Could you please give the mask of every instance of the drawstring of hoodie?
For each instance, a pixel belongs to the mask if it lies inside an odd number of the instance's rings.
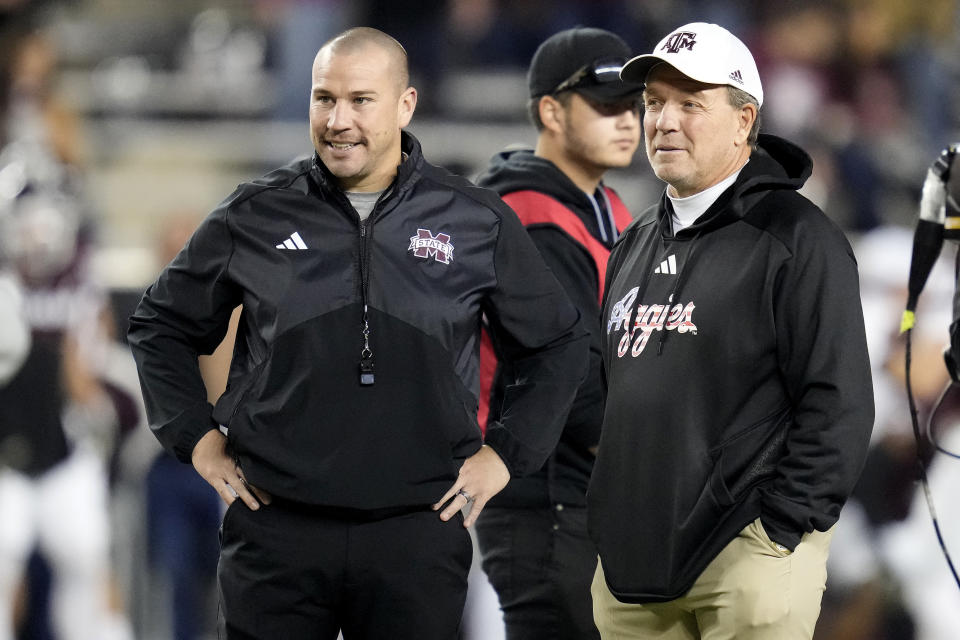
[[[689,249],[681,264],[673,289],[667,301],[664,312],[669,318],[669,311],[673,302],[677,297],[681,290],[683,277],[687,272],[687,266],[692,260],[693,256],[696,251],[698,242],[703,230],[698,230],[691,240],[691,244]],[[658,341],[657,356],[661,355],[668,330],[664,326],[660,331],[660,335]],[[668,318],[664,318],[665,323]]]
[[[602,242],[609,247],[617,239],[618,235],[615,221],[612,210],[612,206],[601,183],[594,194],[599,193],[603,200],[603,207],[598,203],[595,195],[584,192],[593,208]]]
[[[619,235],[617,228],[612,205],[607,195],[606,190],[601,183],[598,189],[603,199],[608,222],[612,237],[609,241],[611,244],[616,241]],[[607,241],[606,234],[601,232],[605,242]]]
[[[688,265],[692,260],[696,252],[699,240],[704,230],[700,227],[690,240],[689,249],[680,264],[676,279],[662,311],[663,324],[660,329],[660,335],[658,339],[657,353],[658,357],[662,354],[667,332],[666,323],[669,317],[671,307],[681,292],[688,270]],[[657,262],[663,240],[661,234],[656,234],[658,246],[653,250],[648,252],[647,262],[642,272],[649,275],[644,282],[642,291],[638,291],[635,304],[632,304],[627,320],[627,330],[630,334],[632,342],[638,319],[639,311],[642,305],[638,301],[642,300],[650,282],[654,267]],[[659,323],[657,318],[655,322]]]
[[[633,339],[633,334],[635,330],[635,324],[640,306],[639,302],[644,296],[649,285],[650,279],[648,274],[648,278],[644,281],[643,290],[639,291],[635,299],[636,303],[631,305],[631,309],[628,318],[626,329],[629,333],[631,342]],[[657,261],[657,251],[650,251],[646,264],[642,273],[651,274]],[[654,241],[659,245],[662,241],[658,233]]]

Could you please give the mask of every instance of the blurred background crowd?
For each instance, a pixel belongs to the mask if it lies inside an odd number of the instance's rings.
[[[946,143],[960,140],[960,9],[953,0],[509,0],[0,0],[0,296],[0,307],[22,309],[27,323],[16,373],[0,374],[0,638],[213,639],[219,499],[192,470],[164,454],[144,424],[135,369],[123,342],[127,317],[142,292],[179,249],[201,217],[243,181],[311,150],[306,126],[311,62],[321,43],[345,28],[361,24],[381,28],[405,44],[421,99],[410,130],[421,139],[428,158],[472,179],[505,145],[534,143],[535,131],[525,119],[525,69],[537,45],[554,32],[579,24],[614,30],[642,54],[673,28],[691,21],[719,22],[741,37],[755,53],[766,92],[761,128],[800,143],[814,158],[814,173],[805,190],[847,233],[857,253],[876,389],[877,417],[868,466],[835,534],[818,640],[936,640],[960,637],[960,592],[940,551],[916,478],[917,459],[904,386],[904,343],[898,332],[920,190],[926,169]],[[921,300],[913,343],[912,381],[921,420],[925,425],[948,381],[942,358],[952,311],[954,246],[947,246]],[[960,554],[960,461],[945,453],[923,454],[947,547]],[[662,189],[640,152],[631,167],[607,175],[634,213],[652,203]],[[480,574],[465,613],[464,638],[502,639],[498,610]],[[945,450],[960,450],[960,436],[952,434],[959,402],[948,393],[930,425]],[[222,392],[227,352],[203,359],[211,398]],[[16,334],[0,317],[0,334]]]

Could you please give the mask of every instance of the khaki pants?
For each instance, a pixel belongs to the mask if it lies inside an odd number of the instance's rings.
[[[629,604],[620,602],[609,591],[599,561],[592,587],[595,620],[603,640],[811,640],[818,616],[826,579],[826,560],[833,531],[807,533],[793,552],[779,550],[766,534],[758,518],[728,544],[705,569],[688,593],[677,599],[665,603]]]

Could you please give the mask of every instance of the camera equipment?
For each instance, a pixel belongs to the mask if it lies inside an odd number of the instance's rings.
[[[915,311],[920,294],[940,253],[944,239],[956,241],[960,239],[960,166],[956,166],[960,143],[954,143],[943,150],[928,170],[923,187],[919,211],[919,219],[915,232],[908,286],[908,298],[901,322],[901,333],[906,333],[905,356],[905,381],[914,436],[917,444],[917,472],[939,544],[956,583],[960,588],[960,580],[944,541],[936,514],[923,460],[924,440],[921,436],[917,409],[912,391],[910,374],[911,360],[911,336],[915,321]],[[955,296],[953,322],[951,326],[951,345],[944,354],[945,362],[953,383],[958,382],[957,357],[960,347],[958,302]],[[953,457],[960,457],[937,445],[928,422],[927,439],[937,450]],[[944,392],[931,414],[931,421],[944,397]],[[958,275],[960,275],[960,256],[958,256]]]

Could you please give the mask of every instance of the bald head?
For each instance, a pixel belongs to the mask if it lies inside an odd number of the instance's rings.
[[[323,45],[313,64],[310,115],[311,137],[320,159],[345,190],[361,192],[383,190],[391,183],[402,160],[401,131],[410,121],[416,106],[417,92],[408,82],[406,53],[396,40],[380,31],[369,28],[356,28],[345,32]]]
[[[355,27],[341,33],[324,44],[320,49],[317,55],[317,60],[334,55],[348,55],[357,53],[368,47],[375,47],[387,54],[391,68],[391,76],[397,78],[400,92],[409,87],[409,71],[406,51],[398,41],[389,35],[377,29],[369,27]]]

